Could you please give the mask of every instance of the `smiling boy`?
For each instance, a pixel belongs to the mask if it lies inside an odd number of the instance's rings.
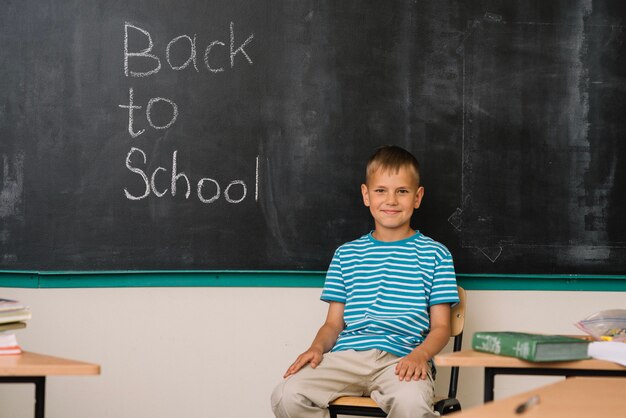
[[[418,418],[439,416],[432,408],[434,387],[430,361],[448,342],[450,335],[450,305],[458,302],[455,274],[451,256],[446,247],[410,227],[412,213],[420,206],[425,191],[420,182],[420,167],[414,156],[400,147],[386,146],[378,149],[369,160],[366,169],[366,181],[361,187],[363,201],[374,219],[375,230],[338,248],[329,267],[321,299],[329,303],[327,317],[308,350],[301,354],[285,373],[283,382],[277,386],[272,395],[272,408],[277,418],[322,418],[328,416],[327,405],[340,396],[371,396],[390,418]]]

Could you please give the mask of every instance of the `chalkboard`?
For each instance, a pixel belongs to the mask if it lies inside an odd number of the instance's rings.
[[[626,141],[626,63],[624,26],[626,7],[622,1],[372,1],[196,0],[189,2],[134,0],[122,2],[63,0],[43,2],[5,0],[0,11],[0,251],[0,269],[52,271],[151,270],[325,270],[336,246],[369,231],[373,225],[359,193],[366,158],[381,144],[393,143],[411,150],[422,163],[426,196],[413,222],[416,228],[449,246],[461,273],[569,273],[618,274],[626,271]]]

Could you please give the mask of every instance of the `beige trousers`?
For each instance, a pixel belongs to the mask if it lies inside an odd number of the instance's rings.
[[[328,418],[329,414],[327,408],[330,401],[342,396],[371,396],[387,414],[389,418],[424,418],[439,417],[438,413],[433,411],[434,383],[430,374],[426,380],[410,381],[400,381],[395,374],[395,366],[401,358],[379,350],[356,351],[349,350],[325,354],[322,362],[314,369],[307,365],[297,373],[281,382],[273,391],[271,400],[274,413],[277,418]]]

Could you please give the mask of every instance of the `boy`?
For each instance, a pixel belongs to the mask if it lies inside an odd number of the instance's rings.
[[[433,385],[430,360],[448,343],[450,336],[450,305],[459,301],[451,255],[445,247],[410,227],[411,217],[422,201],[424,189],[420,184],[420,168],[415,156],[397,146],[385,146],[377,150],[367,163],[366,183],[361,186],[363,201],[374,219],[375,229],[370,233],[337,249],[329,268],[321,298],[329,303],[327,317],[308,350],[301,354],[285,373],[283,382],[277,386],[272,395],[272,408],[277,418],[322,418],[328,416],[327,404],[340,396],[371,396],[390,418],[416,418],[439,416],[432,410]]]

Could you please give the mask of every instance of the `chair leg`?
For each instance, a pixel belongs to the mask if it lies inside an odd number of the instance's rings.
[[[441,415],[445,415],[449,414],[453,412],[459,411],[462,409],[459,401],[455,398],[448,398],[437,402],[434,406],[435,411],[439,412]]]

